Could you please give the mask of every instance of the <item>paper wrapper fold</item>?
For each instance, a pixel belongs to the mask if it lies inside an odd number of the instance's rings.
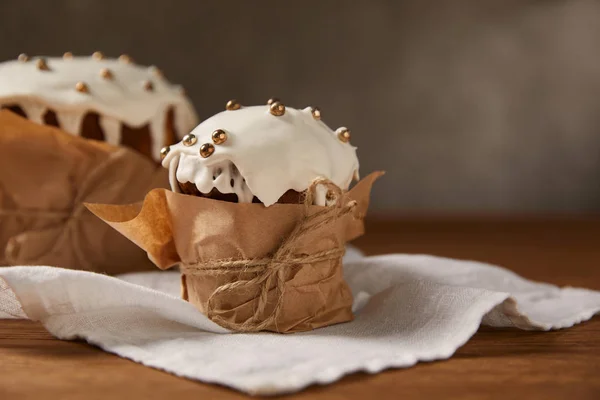
[[[143,251],[95,217],[83,206],[83,202],[95,202],[125,204],[141,200],[150,189],[168,185],[168,176],[166,171],[135,152],[122,148],[74,136],[54,127],[36,124],[6,110],[0,112],[0,265],[48,265],[113,274],[131,271],[147,270],[154,267]]]
[[[372,173],[340,198],[341,204],[353,204],[352,212],[330,218],[328,223],[321,223],[317,217],[328,207],[281,204],[265,207],[260,204],[234,203],[180,194],[160,189],[151,191],[142,203],[125,206],[88,204],[88,208],[101,219],[148,252],[149,258],[162,270],[179,264],[182,272],[182,295],[215,322],[227,328],[238,331],[252,331],[263,330],[286,333],[309,330],[324,326],[352,320],[352,295],[343,277],[341,261],[345,243],[361,235],[364,230],[363,219],[367,211],[371,186],[382,173]],[[299,235],[293,243],[293,250],[284,253],[285,262],[274,262],[266,266],[261,264],[262,260],[281,253],[282,245],[308,218],[314,217],[308,234]]]

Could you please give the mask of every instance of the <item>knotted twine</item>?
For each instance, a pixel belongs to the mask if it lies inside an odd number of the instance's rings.
[[[321,262],[341,258],[345,251],[344,243],[335,248],[310,254],[296,254],[295,250],[299,247],[301,240],[324,226],[335,223],[340,217],[353,213],[358,203],[353,200],[344,203],[343,191],[329,179],[317,178],[311,184],[306,192],[304,200],[304,215],[291,232],[282,242],[276,251],[269,257],[245,259],[225,259],[200,261],[180,266],[182,274],[183,296],[187,298],[186,275],[199,276],[220,276],[230,274],[253,273],[254,277],[250,279],[240,279],[218,286],[209,297],[206,306],[206,313],[209,319],[228,329],[240,332],[258,332],[276,324],[283,307],[283,300],[287,272],[294,266]],[[218,296],[259,287],[258,301],[252,317],[241,323],[228,321],[221,317],[215,303]],[[309,209],[313,203],[316,190],[320,185],[328,189],[327,196],[330,204],[311,214]],[[277,295],[275,307],[269,315],[262,318],[268,303],[268,296],[273,285]]]

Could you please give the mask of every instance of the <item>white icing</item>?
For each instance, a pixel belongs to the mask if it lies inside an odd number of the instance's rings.
[[[80,135],[80,130],[82,121],[84,117],[84,114],[80,112],[62,112],[56,115],[60,126],[63,130],[74,135]]]
[[[116,119],[109,117],[101,116],[99,122],[99,123],[104,133],[105,139],[106,142],[113,145],[119,145],[121,142],[121,122]]]
[[[240,202],[251,202],[254,195],[267,206],[274,204],[289,189],[300,192],[305,191],[316,177],[325,177],[343,189],[348,188],[359,166],[355,147],[338,139],[336,133],[321,121],[313,118],[310,108],[299,110],[287,107],[284,115],[279,117],[270,114],[269,106],[250,106],[234,111],[224,111],[204,121],[191,132],[198,139],[193,146],[184,146],[182,142],[172,146],[162,165],[169,168],[171,186],[174,191],[180,192],[177,182],[193,182],[201,193],[208,193],[215,187],[222,193],[236,193]],[[200,145],[212,142],[212,132],[222,128],[227,134],[226,143],[215,145],[215,151],[210,157],[202,158],[199,154]],[[324,188],[317,191],[316,204],[325,205],[326,192]],[[235,182],[232,188],[231,179]]]
[[[165,144],[165,139],[162,132],[165,132],[166,122],[168,113],[168,109],[166,110],[161,110],[155,115],[151,118],[150,123],[150,132],[154,133],[159,131],[162,135],[153,135],[152,146],[152,154],[159,155],[162,148]]]
[[[171,157],[163,159],[162,165],[164,166],[166,165],[169,170],[169,183],[171,187],[175,192],[180,192],[178,186],[175,172],[180,159],[180,154],[175,154]]]
[[[36,123],[40,124],[44,124],[44,116],[47,110],[47,107],[37,102],[33,101],[24,101],[19,105],[27,115],[30,120]]]
[[[113,59],[96,60],[91,57],[75,57],[71,59],[53,58],[46,58],[49,70],[41,70],[36,67],[35,59],[27,62],[11,61],[0,63],[0,104],[8,105],[15,104],[23,108],[30,120],[42,123],[44,112],[50,108],[56,112],[57,118],[66,131],[78,135],[82,119],[87,112],[92,111],[104,117],[118,121],[132,127],[140,127],[150,123],[154,151],[157,159],[164,140],[164,122],[169,109],[173,107],[175,114],[174,126],[181,137],[197,124],[197,116],[192,105],[177,85],[172,84],[149,68],[131,63],[126,63]],[[88,93],[78,92],[75,88],[76,82],[84,82],[89,89]],[[102,68],[108,68],[112,74],[112,79],[103,78],[100,74]],[[117,136],[112,123],[108,123],[113,130],[106,134],[112,142]],[[151,81],[154,89],[150,91],[144,88],[144,81]]]

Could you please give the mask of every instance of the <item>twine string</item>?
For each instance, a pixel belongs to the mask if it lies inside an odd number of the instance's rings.
[[[345,250],[343,245],[331,249],[309,254],[296,254],[295,252],[302,240],[316,230],[333,223],[339,218],[349,214],[353,214],[357,205],[356,201],[344,202],[342,190],[330,180],[323,178],[315,179],[306,192],[304,200],[304,215],[271,257],[247,259],[223,259],[203,261],[182,265],[181,270],[184,275],[201,276],[221,276],[230,274],[253,273],[254,277],[247,279],[240,279],[218,286],[209,297],[206,306],[206,312],[208,317],[222,326],[240,332],[255,332],[263,330],[276,324],[283,307],[283,298],[288,270],[297,265],[310,264],[341,258]],[[220,316],[216,307],[216,300],[219,295],[230,293],[244,289],[254,289],[258,288],[259,294],[257,304],[252,317],[241,323],[231,322]],[[309,208],[313,203],[318,185],[324,186],[333,197],[333,203],[310,215]],[[268,316],[263,317],[267,306],[269,293],[273,288],[276,292],[276,302],[273,310]]]

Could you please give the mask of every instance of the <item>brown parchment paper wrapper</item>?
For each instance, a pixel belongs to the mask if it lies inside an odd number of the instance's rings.
[[[352,320],[352,295],[343,277],[341,260],[345,242],[360,236],[364,230],[363,220],[368,207],[370,190],[373,182],[384,173],[378,172],[367,176],[339,200],[345,203],[356,202],[352,212],[318,227],[295,242],[293,252],[297,255],[314,255],[324,252],[342,250],[334,258],[285,266],[273,281],[269,283],[266,307],[257,315],[261,294],[261,284],[244,284],[261,275],[243,268],[221,273],[189,273],[190,267],[217,260],[253,260],[272,256],[306,215],[321,212],[325,207],[288,204],[276,204],[266,208],[262,204],[234,203],[180,194],[160,189],[151,191],[142,203],[123,206],[87,204],[88,208],[99,217],[148,252],[149,257],[159,268],[164,269],[180,264],[182,273],[182,296],[220,325],[233,330],[242,331],[264,330],[285,333],[309,330],[324,326]],[[260,329],[246,329],[248,321],[268,321],[277,306],[281,307],[276,319]],[[241,286],[219,291],[225,286],[241,282]]]
[[[133,151],[99,142],[74,136],[54,127],[37,124],[5,110],[0,112],[0,265],[47,265],[86,270],[111,274],[152,269],[153,265],[142,250],[99,220],[82,205],[83,201],[124,204],[142,200],[147,192],[153,188],[168,186],[168,172]]]

